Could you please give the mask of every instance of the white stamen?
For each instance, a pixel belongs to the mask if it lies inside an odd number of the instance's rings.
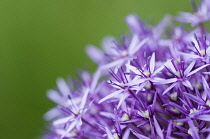
[[[124,50],[121,52],[122,56],[127,56],[128,54],[129,53],[125,50]]]
[[[181,61],[180,57],[176,59],[175,60],[175,64],[179,64]]]
[[[202,85],[200,83],[196,83],[194,84],[193,85],[193,86],[199,89],[202,89]]]
[[[124,113],[122,116],[121,121],[127,121],[131,119],[129,117],[128,114]]]
[[[172,100],[177,101],[177,96],[178,96],[177,92],[175,92],[171,94],[170,97]]]
[[[191,128],[188,130],[188,134],[192,136],[192,129]],[[200,130],[196,127],[195,126],[195,130],[199,131]]]
[[[180,71],[178,71],[174,74],[179,77],[181,76],[181,75]]]
[[[120,139],[117,133],[114,133],[113,137],[115,138],[113,139]]]
[[[150,74],[151,73],[147,70],[143,72],[145,74],[143,75],[149,76]]]
[[[149,118],[149,111],[147,110],[143,112],[142,112],[141,116],[145,118]]]
[[[210,107],[210,100],[207,100],[206,105]]]
[[[167,72],[167,75],[171,77],[174,76],[169,72]]]
[[[176,108],[173,108],[169,109],[176,113],[179,114],[181,112]]]
[[[150,82],[147,82],[145,86],[146,89],[149,90],[150,90],[152,85],[151,84]]]
[[[153,98],[151,94],[148,94],[147,97],[148,102],[150,102],[154,99],[151,98]]]
[[[200,50],[200,53],[203,57],[205,54],[205,50]]]
[[[176,122],[176,125],[181,126],[183,126],[184,123],[182,122]]]
[[[75,130],[71,132],[71,136],[76,137],[77,135],[77,131]]]
[[[198,111],[194,108],[192,109],[190,109],[190,114],[195,112]]]

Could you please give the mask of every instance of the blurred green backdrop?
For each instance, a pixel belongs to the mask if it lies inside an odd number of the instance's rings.
[[[88,44],[94,44],[98,46],[102,38],[108,35],[118,36],[129,31],[124,21],[125,16],[131,13],[136,13],[147,22],[157,23],[166,13],[174,15],[179,11],[191,11],[191,7],[188,0],[99,0],[0,0],[0,65],[1,63],[0,71],[1,75],[0,80],[0,139],[32,139],[40,137],[46,124],[43,119],[43,114],[54,105],[46,97],[46,90],[56,87],[55,81],[59,77],[63,77],[74,76],[77,69],[89,67],[92,72],[96,66],[88,59],[84,51],[84,47]]]

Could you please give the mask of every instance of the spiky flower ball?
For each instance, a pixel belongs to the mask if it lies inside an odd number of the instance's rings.
[[[182,13],[177,17],[166,16],[157,26],[150,28],[144,25],[136,15],[130,15],[125,19],[131,31],[131,35],[125,36],[119,41],[111,37],[105,38],[102,45],[103,51],[93,46],[88,46],[86,49],[87,53],[94,62],[98,64],[96,72],[92,75],[86,71],[80,73],[80,80],[69,79],[67,82],[61,79],[57,80],[58,89],[48,91],[48,97],[58,105],[49,111],[45,116],[50,122],[49,131],[43,139],[128,139],[176,139],[188,139],[203,139],[210,138],[210,88],[209,84],[210,80],[210,34],[204,26],[202,22],[209,22],[210,18],[210,0],[202,0],[199,7],[195,8],[195,13]],[[193,26],[190,31],[185,29],[182,25],[184,23],[189,23]],[[175,26],[171,23],[179,21],[180,26]]]

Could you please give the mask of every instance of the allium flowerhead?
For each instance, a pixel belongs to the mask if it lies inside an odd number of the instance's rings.
[[[210,35],[202,23],[210,20],[210,2],[207,0],[203,0],[198,7],[194,5],[195,13],[182,13],[177,17],[166,16],[156,27],[149,27],[140,20],[137,15],[128,15],[125,20],[132,33],[128,36],[124,36],[121,40],[117,40],[112,37],[108,37],[103,40],[102,46],[103,50],[91,45],[87,46],[86,51],[89,56],[98,66],[96,71],[91,75],[87,70],[79,74],[80,80],[71,79],[67,81],[60,79],[56,80],[58,88],[54,90],[49,90],[48,97],[58,105],[45,114],[46,119],[50,121],[48,134],[43,139],[91,139],[95,138],[102,139],[169,139],[179,139],[184,138],[203,139],[210,138],[210,89],[209,85],[210,79]],[[191,23],[193,27],[192,30],[186,29],[181,25],[184,23]],[[180,21],[180,25],[176,26],[170,23]],[[172,29],[166,31],[167,26]]]

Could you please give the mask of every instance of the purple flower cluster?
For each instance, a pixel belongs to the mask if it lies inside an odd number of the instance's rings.
[[[202,0],[199,7],[194,6],[196,13],[182,13],[177,17],[166,16],[156,27],[146,27],[136,15],[129,15],[125,20],[131,31],[131,35],[125,36],[119,41],[111,37],[105,38],[102,44],[103,51],[94,46],[88,46],[86,49],[88,55],[98,66],[96,71],[92,76],[88,71],[80,72],[80,80],[70,79],[67,81],[60,79],[56,80],[58,88],[54,90],[49,90],[48,97],[58,105],[45,114],[46,119],[50,121],[49,131],[43,139],[138,139],[188,139],[210,139],[210,88],[209,84],[210,80],[210,35],[204,27],[203,22],[210,21],[210,0]],[[190,23],[192,26],[191,31],[184,29],[183,23]],[[175,27],[177,20],[180,25]]]

